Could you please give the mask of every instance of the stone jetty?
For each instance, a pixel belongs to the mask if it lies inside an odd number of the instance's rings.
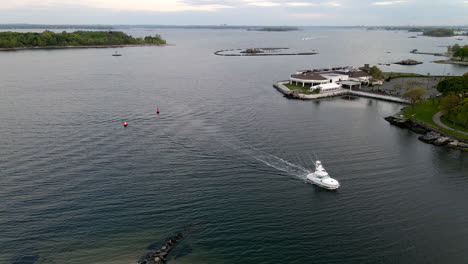
[[[179,232],[173,237],[167,240],[167,242],[159,249],[151,253],[147,254],[147,255],[144,259],[137,262],[137,264],[159,264],[166,263],[168,254],[169,254],[174,247],[184,238],[184,236],[183,232]]]
[[[240,49],[231,49],[219,50],[213,53],[216,55],[221,56],[282,56],[305,55],[314,55],[318,54],[318,53],[314,51],[308,52],[293,52],[287,53],[283,52],[279,52],[277,51],[283,50],[287,50],[290,48],[251,48],[246,50]]]
[[[467,140],[449,135],[441,131],[436,128],[424,123],[420,122],[416,120],[406,118],[400,113],[383,118],[391,124],[399,127],[408,129],[414,132],[422,135],[417,138],[425,143],[432,144],[438,146],[445,146],[451,148],[457,149],[464,150],[468,149],[468,144]]]

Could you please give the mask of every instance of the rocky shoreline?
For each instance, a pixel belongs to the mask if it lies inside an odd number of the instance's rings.
[[[440,60],[434,61],[434,63],[443,64],[452,64],[459,65],[468,66],[468,61],[456,61],[452,60],[448,59],[450,60]]]
[[[403,128],[408,129],[418,134],[423,134],[417,138],[425,143],[432,144],[438,146],[443,146],[464,151],[468,151],[468,140],[449,135],[427,124],[411,119],[406,118],[400,113],[390,116],[383,118],[393,125]]]
[[[137,264],[159,264],[166,263],[168,254],[169,254],[172,249],[176,246],[178,242],[184,238],[184,234],[181,232],[176,235],[168,240],[160,249],[148,254],[144,258],[144,259],[137,262]]]

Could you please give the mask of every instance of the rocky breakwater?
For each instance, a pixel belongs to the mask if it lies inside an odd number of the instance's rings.
[[[468,150],[468,143],[461,140],[455,139],[453,137],[441,132],[430,126],[404,117],[400,113],[395,115],[386,117],[384,119],[393,125],[397,126],[401,128],[405,128],[422,135],[417,138],[425,143],[432,144],[438,146],[444,146],[456,149],[464,150]]]
[[[143,259],[137,262],[137,264],[159,264],[166,263],[168,255],[175,246],[184,238],[184,234],[181,232],[176,235],[168,240],[160,249],[153,252],[148,253]]]
[[[409,59],[405,60],[404,60],[397,62],[393,63],[395,64],[406,65],[415,65],[422,64],[422,62],[417,61]]]

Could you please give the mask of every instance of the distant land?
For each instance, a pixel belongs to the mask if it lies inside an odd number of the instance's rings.
[[[455,31],[468,31],[468,25],[452,26],[366,26],[362,25],[342,26],[333,25],[325,26],[304,26],[300,25],[294,26],[290,26],[248,25],[229,25],[225,24],[215,25],[165,25],[143,24],[115,24],[111,25],[97,24],[38,24],[16,23],[14,24],[0,24],[0,30],[19,29],[72,29],[76,30],[80,29],[101,30],[129,29],[140,28],[152,29],[163,28],[190,29],[221,29],[248,30],[271,31],[299,30],[303,29],[324,28],[356,28],[372,30],[406,30],[412,32],[422,32],[429,29],[451,29]]]
[[[250,28],[246,30],[253,31],[263,31],[282,32],[293,31],[297,31],[300,29],[296,27],[265,27],[261,28]]]
[[[440,37],[463,36],[464,36],[468,35],[468,26],[459,26],[455,27],[368,27],[368,30],[402,30],[410,32],[417,32],[424,33],[421,35],[427,36]]]
[[[113,26],[107,25],[59,25],[37,24],[0,24],[0,29],[86,29],[105,30],[109,30],[114,28]]]
[[[136,38],[119,31],[82,31],[54,33],[54,32],[47,30],[41,33],[0,32],[0,50],[30,49],[45,48],[66,48],[89,47],[103,47],[147,45],[162,45],[166,44],[166,41],[162,39],[160,35],[151,36],[147,36],[143,38]]]

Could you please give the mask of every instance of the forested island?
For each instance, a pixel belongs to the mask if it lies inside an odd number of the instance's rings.
[[[39,24],[0,24],[0,29],[38,29],[42,30],[47,29],[67,29],[65,30],[75,29],[77,30],[80,29],[105,30],[110,30],[114,28],[113,26],[109,25],[67,25],[65,24],[61,25]]]
[[[447,37],[454,36],[455,34],[453,29],[445,29],[441,28],[439,29],[434,29],[424,30],[423,35],[425,36],[442,37]]]
[[[59,48],[82,47],[95,47],[118,46],[145,45],[163,45],[167,43],[160,35],[148,36],[141,38],[135,38],[123,32],[117,31],[81,31],[56,33],[48,30],[41,33],[33,33],[29,32],[25,33],[15,32],[0,32],[0,49],[6,50],[13,49],[44,48]]]

